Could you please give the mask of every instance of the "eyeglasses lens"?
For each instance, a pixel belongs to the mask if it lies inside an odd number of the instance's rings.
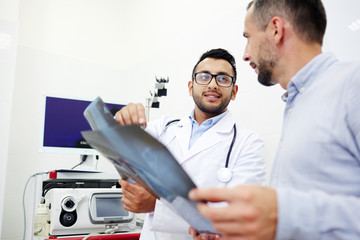
[[[232,81],[232,77],[223,74],[217,75],[213,75],[209,73],[201,73],[201,72],[195,74],[195,80],[198,84],[205,85],[209,84],[214,76],[218,85],[223,87],[227,87],[231,86],[233,79]]]

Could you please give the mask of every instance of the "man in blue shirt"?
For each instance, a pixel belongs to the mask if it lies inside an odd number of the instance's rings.
[[[190,192],[189,196],[194,200],[219,201],[227,201],[229,205],[223,208],[212,208],[204,204],[199,204],[199,211],[211,220],[216,230],[223,233],[219,239],[297,239],[301,240],[340,239],[360,239],[360,219],[358,215],[360,206],[360,64],[340,62],[332,54],[322,53],[322,42],[326,27],[326,14],[321,0],[254,0],[249,5],[245,21],[244,36],[247,40],[244,58],[256,72],[260,83],[267,86],[279,83],[287,91],[283,96],[286,105],[280,142],[270,180],[271,187],[249,186],[239,186],[234,189],[197,189]]]

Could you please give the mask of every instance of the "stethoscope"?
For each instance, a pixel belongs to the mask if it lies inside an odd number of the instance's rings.
[[[234,124],[233,127],[234,131],[232,141],[229,148],[226,159],[225,166],[221,168],[217,171],[217,176],[218,180],[224,183],[226,183],[231,180],[232,176],[232,172],[231,169],[228,168],[230,157],[234,143],[235,143],[237,132],[236,128],[236,124]],[[170,124],[171,124],[174,122],[180,121],[180,119],[176,119],[168,122],[165,126],[166,129]]]

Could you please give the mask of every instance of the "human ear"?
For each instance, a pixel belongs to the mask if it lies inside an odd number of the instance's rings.
[[[280,43],[282,40],[284,36],[284,27],[285,21],[283,18],[276,16],[271,19],[269,26],[271,29],[270,28],[271,35],[273,38],[276,44]]]
[[[189,96],[193,96],[192,95],[193,81],[190,81],[188,82]]]
[[[232,93],[231,100],[235,100],[238,90],[238,85],[234,85],[233,90],[232,88]]]

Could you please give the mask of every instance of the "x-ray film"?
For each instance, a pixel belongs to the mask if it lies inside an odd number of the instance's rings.
[[[165,201],[193,227],[200,233],[202,232],[215,233],[210,221],[199,214],[196,207],[197,202],[193,201],[188,198],[188,193],[191,189],[196,187],[194,183],[181,166],[164,145],[136,125],[126,126],[121,126],[117,124],[109,110],[99,96],[85,109],[84,114],[93,131],[84,131],[82,134],[86,141],[94,148],[100,152],[112,162],[122,178],[130,177],[150,191],[155,196]]]

